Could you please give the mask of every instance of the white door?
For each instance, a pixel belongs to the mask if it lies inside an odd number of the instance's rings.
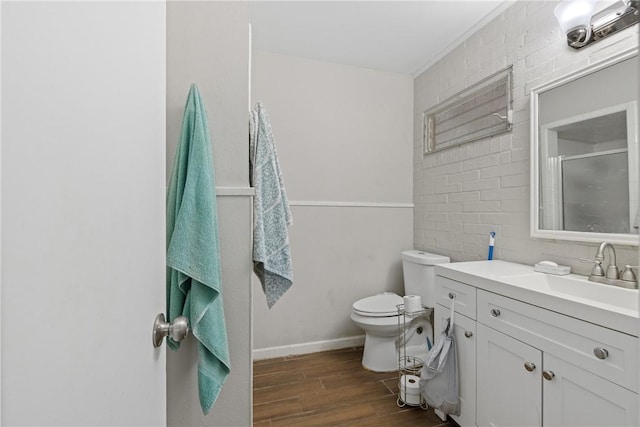
[[[455,313],[454,318],[454,333],[457,349],[459,383],[460,415],[450,415],[461,427],[476,426],[476,322],[473,320],[459,313]],[[435,325],[434,328],[435,340],[443,329],[446,320],[450,315],[450,309],[436,303],[434,318]]]
[[[637,394],[566,361],[545,352],[544,357],[544,369],[548,374],[543,382],[543,401],[544,412],[543,426],[638,426],[638,398]]]
[[[476,330],[477,340],[477,426],[488,426],[542,426],[542,351],[479,323]]]
[[[161,2],[2,2],[2,81],[1,178],[2,234],[2,425],[36,425],[153,426],[166,424],[165,347],[153,349],[150,332],[155,315],[164,310],[165,166],[165,5]]]

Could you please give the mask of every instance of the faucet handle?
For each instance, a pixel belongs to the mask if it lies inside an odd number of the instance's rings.
[[[582,262],[594,263],[591,273],[592,276],[600,276],[604,277],[605,273],[600,260],[595,260],[584,258],[580,258],[578,259]]]
[[[627,281],[636,282],[636,276],[633,271],[633,269],[639,269],[640,267],[640,266],[637,266],[625,265],[625,268],[620,278],[623,280]]]

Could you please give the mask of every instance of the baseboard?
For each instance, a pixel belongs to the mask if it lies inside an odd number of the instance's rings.
[[[253,349],[253,360],[262,360],[295,355],[299,355],[331,350],[361,346],[364,344],[365,335],[343,338],[305,343],[259,349]]]

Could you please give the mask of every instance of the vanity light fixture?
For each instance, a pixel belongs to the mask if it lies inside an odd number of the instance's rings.
[[[567,36],[567,42],[570,47],[578,49],[597,41],[639,22],[640,0],[617,0],[602,10],[595,11],[597,0],[564,0],[556,6],[554,13],[563,31]]]

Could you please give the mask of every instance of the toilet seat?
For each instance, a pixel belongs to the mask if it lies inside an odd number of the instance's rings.
[[[353,312],[359,315],[367,317],[394,317],[399,315],[397,305],[403,304],[403,298],[395,293],[388,292],[360,299],[353,304]]]

